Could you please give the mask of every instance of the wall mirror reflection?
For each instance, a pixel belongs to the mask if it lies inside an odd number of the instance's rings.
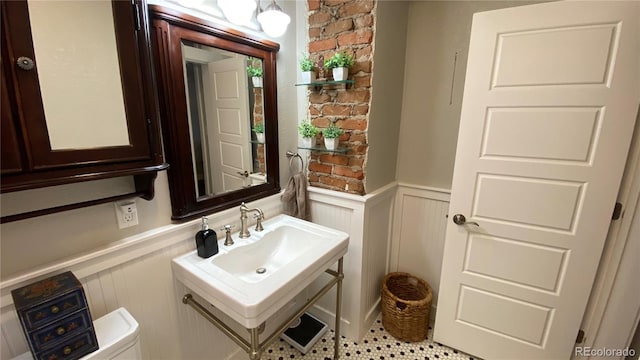
[[[230,30],[180,12],[160,6],[150,6],[154,35],[152,45],[159,88],[160,107],[166,158],[170,165],[168,174],[172,206],[173,220],[185,220],[234,206],[279,192],[276,85],[276,54],[280,45],[271,41],[253,38],[249,35]]]
[[[264,102],[261,83],[262,61],[252,57],[188,41],[183,39],[182,47],[187,102],[195,184],[198,199],[265,183],[266,179],[266,168],[264,152]],[[259,71],[260,76],[252,76]]]

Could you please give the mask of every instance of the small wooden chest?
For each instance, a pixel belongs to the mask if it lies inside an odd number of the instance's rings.
[[[11,291],[14,303],[31,351],[35,359],[42,360],[75,360],[98,349],[98,345],[93,324],[82,285],[73,273],[69,271]]]

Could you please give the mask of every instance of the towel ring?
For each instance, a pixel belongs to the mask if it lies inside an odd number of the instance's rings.
[[[290,162],[289,161],[290,171],[293,172],[293,162],[295,158],[298,158],[300,161],[300,171],[304,171],[304,162],[301,156],[297,153],[295,153],[291,151],[287,151],[286,154],[287,158],[289,158]]]

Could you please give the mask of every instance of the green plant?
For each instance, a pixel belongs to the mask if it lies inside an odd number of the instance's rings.
[[[262,123],[257,123],[259,124],[255,124],[255,126],[251,129],[256,133],[264,133],[264,124]]]
[[[298,129],[300,135],[304,138],[314,138],[319,133],[319,129],[317,127],[307,120],[306,120],[299,124]]]
[[[263,71],[262,67],[259,67],[247,66],[247,72],[250,77],[262,77],[263,75]]]
[[[337,138],[343,134],[345,132],[340,128],[334,125],[336,124],[332,124],[327,128],[323,129],[322,133],[324,137],[329,139],[336,138]]]
[[[329,70],[334,68],[345,67],[349,68],[354,65],[354,61],[353,56],[344,52],[337,52],[330,58],[324,62],[324,67]]]
[[[302,71],[313,71],[314,69],[314,64],[313,62],[308,55],[305,55],[303,54],[301,59],[299,63],[300,63],[301,72]]]

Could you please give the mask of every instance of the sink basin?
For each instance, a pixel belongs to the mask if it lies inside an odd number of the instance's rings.
[[[349,234],[285,215],[280,215],[263,222],[264,231],[257,232],[251,228],[251,237],[246,239],[238,239],[238,232],[232,235],[235,244],[227,247],[223,245],[223,241],[219,241],[219,253],[207,259],[199,258],[195,250],[172,260],[173,275],[194,292],[247,328],[257,327],[290,301],[309,284],[347,252]]]
[[[272,275],[276,276],[285,265],[299,258],[313,249],[314,244],[320,244],[323,240],[323,236],[289,225],[282,225],[263,235],[260,240],[212,258],[211,264],[235,276],[240,280],[251,283],[256,283],[264,280]],[[201,263],[200,266],[209,267],[210,263]]]

